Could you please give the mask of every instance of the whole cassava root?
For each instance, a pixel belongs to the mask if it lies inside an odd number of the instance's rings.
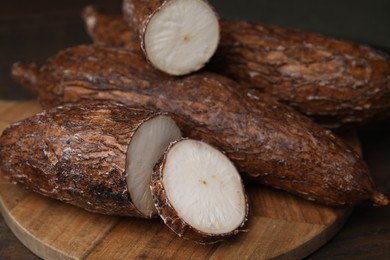
[[[340,40],[314,33],[266,25],[244,22],[221,21],[221,43],[209,69],[227,76],[256,91],[264,92],[291,106],[297,110],[312,117],[321,124],[329,128],[333,128],[353,123],[360,124],[390,116],[390,59],[388,55],[367,46]]]
[[[123,2],[124,10],[128,10],[133,13],[129,16],[128,23],[135,28],[138,35],[137,39],[147,59],[157,68],[162,71],[172,75],[184,75],[200,69],[205,65],[217,49],[219,38],[219,24],[217,15],[206,0],[132,0]]]
[[[157,215],[157,211],[148,209],[148,201],[141,196],[146,197],[144,193],[150,192],[149,185],[153,167],[168,146],[170,142],[180,137],[180,131],[175,124],[171,114],[151,111],[143,109],[131,109],[123,105],[106,102],[104,104],[68,105],[45,111],[25,120],[13,124],[5,130],[0,138],[0,165],[3,172],[12,182],[16,183],[29,190],[75,205],[92,212],[111,215],[131,216],[149,218]],[[145,173],[136,184],[144,187],[142,180],[147,182],[146,189],[136,194],[134,187],[129,181],[136,181],[134,177],[129,177],[135,174],[127,169],[139,155],[143,156],[141,149],[135,149],[131,147],[134,142],[140,139],[139,135],[157,125],[161,134],[154,138],[152,142],[145,142],[149,147],[149,153],[157,153],[155,161],[148,161],[143,164],[144,168],[149,169],[151,173]],[[162,152],[153,147],[155,143],[164,146]],[[153,205],[150,193],[149,199]]]
[[[377,192],[367,166],[359,156],[329,131],[324,130],[305,117],[286,106],[265,95],[258,95],[256,99],[248,98],[246,91],[237,91],[240,86],[230,79],[211,73],[199,73],[187,77],[175,78],[155,70],[138,54],[122,49],[98,46],[78,46],[60,52],[48,60],[35,76],[31,76],[37,70],[32,70],[35,66],[18,63],[13,68],[15,78],[25,84],[34,85],[42,105],[48,107],[66,103],[80,103],[92,100],[114,100],[133,106],[149,108],[172,112],[184,119],[186,123],[182,127],[185,135],[194,139],[203,140],[224,152],[233,161],[245,178],[296,194],[306,199],[329,205],[338,205],[353,204],[365,199],[371,199],[376,205],[385,205],[389,202],[384,195]],[[29,79],[35,80],[28,83]]]
[[[334,128],[346,125],[361,124],[389,117],[390,103],[390,60],[387,55],[369,47],[340,40],[318,34],[262,24],[244,22],[220,21],[221,38],[218,50],[206,69],[231,78],[239,82],[241,86],[249,89],[254,98],[258,92],[264,92],[293,107],[322,125],[329,128]],[[89,19],[94,18],[95,23],[87,24],[87,30],[96,43],[127,48],[136,51],[140,50],[139,44],[134,38],[133,28],[125,29],[127,24],[120,15],[112,15],[105,12],[95,10],[89,13]],[[131,12],[125,8],[124,12],[126,17],[130,20]],[[109,34],[98,33],[106,30],[110,30]]]

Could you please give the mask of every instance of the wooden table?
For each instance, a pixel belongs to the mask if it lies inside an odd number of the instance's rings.
[[[80,17],[80,12],[83,7],[92,3],[102,4],[112,6],[119,6],[121,1],[117,0],[106,1],[102,0],[89,1],[85,0],[52,1],[44,0],[29,1],[25,0],[4,1],[0,6],[0,99],[27,100],[35,97],[31,94],[25,91],[9,78],[10,67],[13,62],[20,60],[42,62],[50,55],[61,49],[90,41],[84,30],[83,23]],[[362,42],[366,42],[390,51],[390,17],[387,12],[390,8],[390,2],[385,0],[372,2],[362,1],[342,1],[330,0],[325,3],[303,0],[290,3],[283,1],[255,1],[232,0],[228,1],[212,1],[220,15],[227,18],[256,20],[288,26],[297,27],[329,34]],[[343,229],[328,243],[310,256],[309,259],[390,259],[390,207],[382,208],[373,207],[368,203],[357,206]],[[357,129],[363,146],[364,157],[368,163],[380,190],[390,196],[390,120]],[[18,241],[0,216],[0,259],[39,259]]]

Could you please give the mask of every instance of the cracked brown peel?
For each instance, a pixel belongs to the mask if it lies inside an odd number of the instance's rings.
[[[137,37],[133,31],[129,29],[128,24],[124,22],[121,15],[108,14],[109,12],[102,10],[95,6],[88,6],[82,11],[82,16],[85,22],[88,35],[90,36],[95,44],[118,46],[125,46],[131,50],[137,50],[142,53],[141,45]]]
[[[131,109],[123,105],[104,102],[107,104],[69,105],[45,111],[25,120],[13,124],[4,131],[0,139],[0,166],[6,177],[26,189],[75,205],[92,212],[111,215],[131,216],[148,218],[157,216],[149,187],[150,179],[155,164],[168,146],[170,142],[177,139],[181,136],[180,131],[169,114],[142,109]]]
[[[60,52],[49,59],[37,75],[36,91],[43,106],[49,107],[66,103],[78,103],[94,100],[104,101],[113,100],[133,106],[172,112],[184,119],[183,132],[185,136],[204,141],[224,152],[234,163],[246,179],[261,183],[296,194],[306,199],[329,205],[340,205],[353,204],[366,199],[372,199],[376,205],[388,204],[386,197],[377,192],[367,166],[357,154],[329,131],[323,129],[287,106],[265,95],[258,95],[255,99],[249,98],[247,92],[236,90],[241,87],[235,82],[225,77],[210,73],[199,73],[185,77],[172,77],[153,69],[139,54],[123,49],[99,46],[78,46]]]
[[[209,60],[215,52],[217,48],[219,40],[219,25],[218,18],[213,9],[206,0],[133,0],[129,1],[123,1],[123,9],[132,12],[127,22],[133,26],[137,34],[137,39],[147,59],[158,69],[168,74],[177,76],[189,74],[202,68]]]
[[[251,90],[254,96],[259,92],[264,92],[293,107],[322,125],[329,128],[335,128],[347,125],[361,124],[390,117],[390,59],[387,55],[370,47],[336,39],[318,34],[262,24],[244,22],[220,21],[221,37],[219,48],[206,69],[234,79],[247,89]],[[98,21],[90,34],[95,41],[106,45],[122,47],[137,51],[140,46],[128,36],[126,41],[120,41],[123,34],[132,34],[132,28],[125,29],[126,23],[119,15],[115,16],[105,12],[98,11],[90,15]],[[97,32],[104,31],[106,27],[110,27],[110,33],[102,37]],[[124,11],[128,17],[132,13]]]
[[[169,228],[181,237],[203,244],[209,244],[222,241],[241,232],[248,214],[248,205],[242,182],[238,172],[226,156],[214,148],[204,142],[187,139],[182,139],[171,143],[160,162],[155,166],[155,170],[152,175],[151,186],[154,201],[159,214]]]
[[[293,107],[297,110],[312,117],[322,125],[333,128],[354,123],[359,124],[383,118],[390,116],[390,59],[388,55],[367,46],[340,40],[314,33],[260,24],[244,22],[221,21],[221,42],[217,53],[209,69],[222,74],[248,86],[256,91],[264,92]]]

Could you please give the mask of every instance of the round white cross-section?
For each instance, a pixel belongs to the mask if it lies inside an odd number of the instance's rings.
[[[219,40],[219,21],[213,9],[205,2],[201,0],[171,0],[153,15],[146,27],[144,38],[144,47],[148,58],[153,65],[159,69],[171,75],[184,75],[202,68],[215,52],[217,48]]]
[[[168,153],[164,167],[163,183],[166,191],[169,202],[183,220],[194,228],[206,233],[221,234],[230,232],[238,228],[243,222],[246,216],[246,202],[242,182],[238,172],[230,160],[223,154],[216,149],[203,142],[191,140],[184,140],[175,144]]]

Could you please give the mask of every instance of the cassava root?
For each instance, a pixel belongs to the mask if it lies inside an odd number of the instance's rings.
[[[158,112],[142,109],[134,109],[118,104],[112,104],[105,102],[105,104],[69,105],[55,108],[38,114],[30,118],[16,123],[4,131],[0,139],[0,165],[2,170],[10,180],[29,190],[81,207],[89,211],[111,215],[131,216],[149,218],[157,215],[149,188],[150,179],[154,166],[170,143],[182,135],[173,118],[177,118],[171,114]],[[140,157],[147,157],[140,162]],[[146,153],[144,145],[148,148]]]
[[[351,125],[363,124],[389,117],[390,102],[390,61],[388,55],[367,46],[336,39],[318,34],[262,24],[243,22],[237,22],[220,20],[221,38],[218,50],[205,69],[231,78],[240,83],[240,88],[236,91],[248,91],[254,99],[258,93],[266,93],[291,106],[298,111],[310,117],[318,123],[327,128],[336,128]],[[87,30],[93,39],[95,43],[126,48],[133,51],[140,51],[140,46],[133,28],[129,26],[120,15],[113,15],[88,7],[84,14],[85,21],[94,20],[94,23],[87,23]],[[123,9],[128,20],[131,16],[130,12]]]
[[[236,90],[240,87],[236,82],[212,73],[200,73],[180,78],[172,77],[155,70],[137,53],[122,49],[99,46],[79,46],[62,51],[50,58],[34,77],[26,76],[36,71],[28,69],[25,74],[23,68],[30,68],[35,66],[18,63],[14,67],[15,77],[24,84],[31,78],[37,79],[27,84],[34,85],[43,107],[52,107],[60,104],[89,102],[93,100],[103,101],[114,100],[132,106],[172,112],[186,120],[182,127],[184,135],[194,139],[203,140],[226,153],[246,179],[264,184],[296,194],[306,199],[329,205],[341,205],[354,204],[365,199],[371,199],[376,205],[387,205],[388,199],[377,191],[367,166],[357,154],[329,131],[323,129],[290,108],[265,95],[257,95],[255,99],[249,97],[249,93]]]

